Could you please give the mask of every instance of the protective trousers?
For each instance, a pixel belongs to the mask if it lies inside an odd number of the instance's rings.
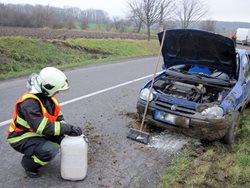
[[[41,167],[45,165],[55,157],[59,150],[59,139],[57,140],[52,140],[54,141],[49,140],[44,137],[35,137],[33,138],[29,138],[22,141],[18,143],[12,144],[11,145],[13,148],[19,152],[23,153],[24,155],[21,162],[22,165],[25,170],[34,172],[38,170]]]

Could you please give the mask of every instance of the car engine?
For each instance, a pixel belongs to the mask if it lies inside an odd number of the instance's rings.
[[[180,98],[195,102],[202,103],[206,102],[207,103],[213,102],[216,101],[220,101],[225,97],[227,93],[227,89],[223,88],[216,88],[211,86],[207,86],[203,84],[191,83],[186,83],[178,81],[172,79],[168,79],[165,77],[162,78],[164,79],[160,79],[155,82],[153,86],[155,90],[164,95],[173,96],[177,98]]]

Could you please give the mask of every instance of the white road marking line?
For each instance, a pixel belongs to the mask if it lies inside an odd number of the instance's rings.
[[[6,125],[10,124],[11,120],[11,119],[4,121],[0,123],[0,127]]]
[[[76,102],[83,99],[97,95],[108,91],[111,90],[133,83],[144,79],[149,78],[153,76],[153,74],[149,75],[133,80],[120,84],[104,89],[98,91],[85,95],[84,95],[80,97],[75,98],[61,103],[59,104],[62,106],[75,102]],[[0,127],[6,125],[10,124],[11,120],[10,118],[9,120],[8,120],[1,122],[0,123]]]

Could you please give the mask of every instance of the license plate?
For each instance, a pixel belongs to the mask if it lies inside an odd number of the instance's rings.
[[[175,122],[176,116],[171,114],[168,114],[164,112],[159,111],[155,111],[155,119],[169,123],[174,124],[175,124]]]
[[[188,128],[189,126],[190,119],[188,118],[183,117],[179,116],[178,116],[164,112],[160,111],[155,111],[154,116],[155,119],[160,121],[175,125],[182,127]]]

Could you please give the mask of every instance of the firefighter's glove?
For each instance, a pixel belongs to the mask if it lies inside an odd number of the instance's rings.
[[[80,136],[82,133],[82,129],[79,127],[75,126],[71,126],[71,130],[69,134],[69,136]]]

